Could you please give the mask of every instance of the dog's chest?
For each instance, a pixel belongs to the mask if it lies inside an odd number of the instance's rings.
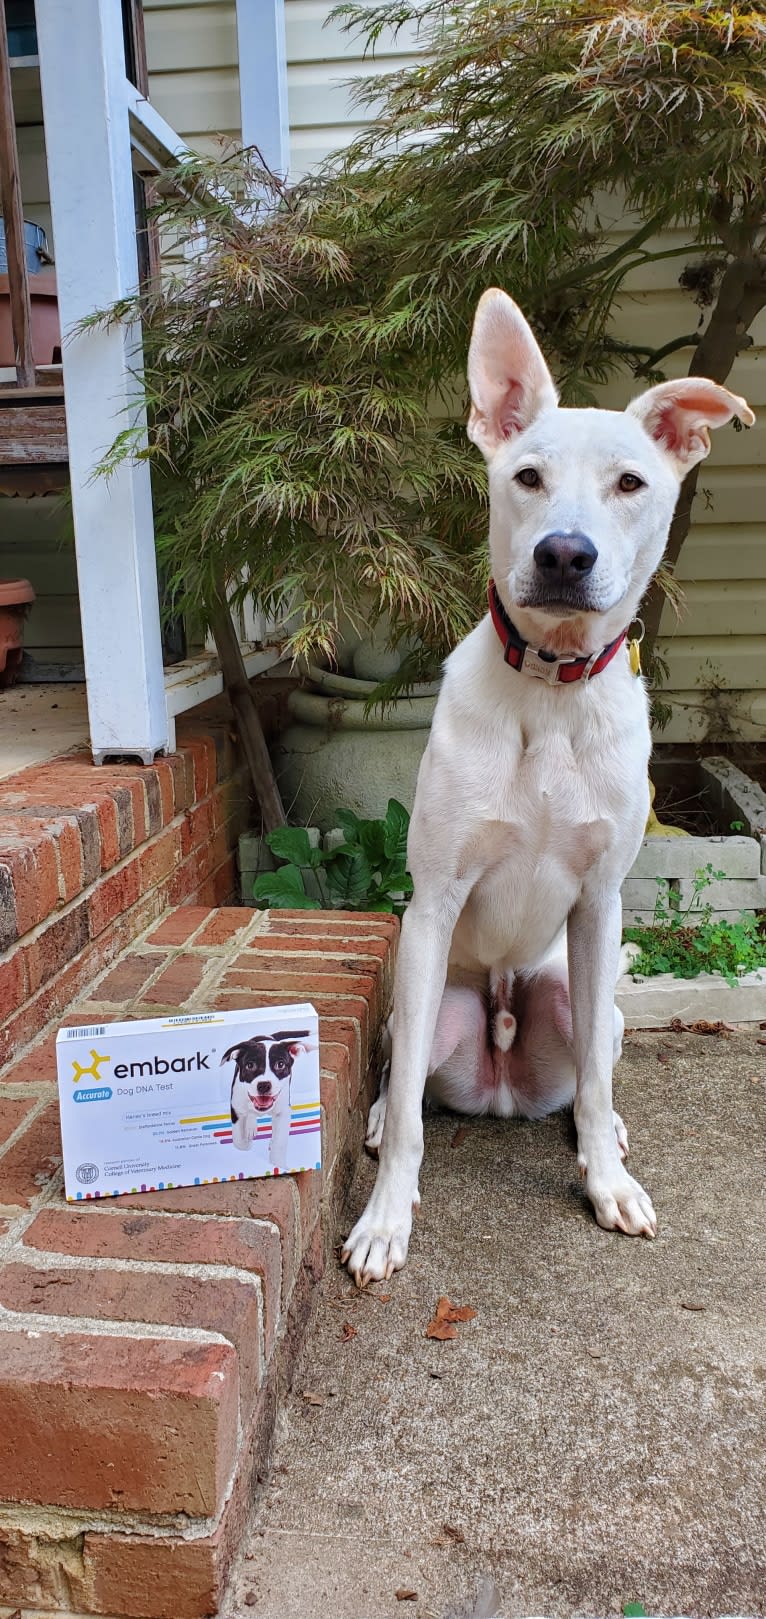
[[[559,931],[591,871],[608,857],[617,835],[619,809],[605,760],[577,758],[567,737],[547,737],[542,744],[520,748],[514,766],[494,795],[489,793],[463,853],[463,870],[473,880],[470,894],[454,933],[452,957],[457,963],[519,966],[540,958]]]

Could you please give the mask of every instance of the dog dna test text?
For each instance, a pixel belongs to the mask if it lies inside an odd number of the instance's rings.
[[[321,1133],[318,1018],[310,1003],[287,1006],[60,1029],[56,1045],[66,1196],[73,1201],[321,1168]]]

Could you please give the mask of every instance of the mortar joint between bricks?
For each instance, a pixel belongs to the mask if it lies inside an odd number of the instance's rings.
[[[53,1097],[53,1091],[51,1087],[46,1094],[39,1094],[36,1105],[29,1111],[5,1140],[0,1148],[0,1164],[7,1154],[23,1136],[29,1127],[50,1104]],[[4,1089],[2,1094],[7,1094]],[[28,1090],[25,1094],[29,1094]]]
[[[201,1282],[214,1281],[234,1281],[254,1291],[257,1302],[261,1376],[258,1383],[259,1390],[262,1385],[267,1361],[264,1328],[265,1304],[262,1280],[259,1274],[226,1264],[116,1258],[70,1254],[18,1244],[17,1248],[4,1254],[5,1263],[21,1263],[28,1269],[44,1273],[54,1267],[60,1270],[71,1270],[91,1273],[95,1271],[118,1272],[129,1274],[172,1275]],[[224,1335],[236,1351],[236,1345],[233,1339]]]
[[[234,1280],[255,1289],[262,1309],[263,1295],[261,1276],[256,1272],[220,1263],[213,1263],[153,1260],[72,1254],[57,1249],[43,1249],[29,1245],[19,1245],[13,1261],[21,1261],[31,1269],[43,1271],[50,1268],[53,1259],[59,1269],[119,1271],[127,1273],[172,1274],[201,1281],[210,1280]]]
[[[230,1498],[229,1483],[222,1506],[217,1515],[191,1519],[184,1513],[154,1515],[146,1518],[128,1509],[98,1509],[97,1516],[86,1509],[70,1508],[62,1506],[42,1508],[25,1504],[0,1505],[0,1530],[19,1531],[46,1540],[65,1540],[77,1535],[115,1530],[126,1535],[139,1535],[158,1540],[180,1538],[190,1542],[211,1537],[219,1526]]]
[[[209,1329],[125,1320],[115,1321],[81,1315],[71,1316],[33,1312],[12,1312],[0,1304],[0,1334],[5,1332],[24,1333],[31,1337],[48,1335],[69,1335],[73,1332],[84,1333],[91,1337],[148,1339],[232,1348],[231,1341],[222,1333]]]
[[[37,1216],[39,1209],[35,1208],[30,1210],[24,1210],[14,1217],[6,1215],[2,1217],[9,1220],[9,1230],[0,1239],[0,1267],[4,1263],[15,1244],[20,1243],[24,1233],[33,1222]]]

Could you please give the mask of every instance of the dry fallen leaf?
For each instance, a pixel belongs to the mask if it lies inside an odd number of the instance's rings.
[[[304,1390],[302,1397],[307,1404],[314,1406],[322,1406],[326,1400],[326,1396],[311,1390]]]
[[[436,1319],[440,1321],[455,1322],[466,1322],[475,1318],[477,1313],[474,1309],[468,1306],[458,1306],[452,1303],[448,1297],[443,1296],[437,1301]]]
[[[457,1339],[458,1335],[456,1327],[447,1322],[434,1319],[428,1323],[425,1334],[427,1338],[439,1341],[447,1341]]]
[[[442,1526],[443,1533],[453,1542],[457,1544],[461,1544],[465,1543],[465,1536],[461,1529],[446,1522]]]
[[[468,1129],[467,1125],[461,1124],[456,1130],[451,1140],[450,1145],[453,1149],[459,1147],[467,1137]]]
[[[388,1293],[376,1295],[372,1295],[377,1297],[380,1303],[385,1304],[389,1302],[392,1296],[392,1295]]]
[[[727,1038],[729,1034],[735,1032],[733,1026],[721,1020],[711,1021],[701,1019],[694,1022],[689,1026],[691,1031],[703,1035],[717,1035]]]
[[[344,1322],[342,1326],[341,1339],[342,1342],[347,1342],[356,1337],[357,1335],[357,1330],[350,1322]]]
[[[466,1322],[474,1318],[477,1312],[468,1306],[458,1306],[453,1304],[447,1296],[443,1296],[438,1299],[435,1315],[426,1328],[426,1337],[442,1341],[448,1341],[454,1339],[458,1336],[454,1326],[455,1322]]]
[[[409,1601],[416,1601],[418,1595],[417,1591],[407,1588],[400,1588],[395,1591],[395,1598],[398,1602]]]
[[[704,1303],[696,1301],[680,1301],[683,1309],[694,1312],[700,1312],[704,1311],[706,1307]]]

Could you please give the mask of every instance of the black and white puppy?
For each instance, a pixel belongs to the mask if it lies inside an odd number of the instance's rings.
[[[270,1036],[260,1035],[234,1045],[225,1052],[221,1060],[222,1064],[233,1059],[235,1064],[231,1087],[230,1110],[233,1129],[233,1144],[240,1150],[249,1150],[256,1135],[259,1117],[270,1112],[272,1125],[268,1157],[273,1168],[286,1164],[290,1122],[290,1084],[295,1057],[307,1048],[301,1043],[309,1031],[304,1031],[279,1031]]]

